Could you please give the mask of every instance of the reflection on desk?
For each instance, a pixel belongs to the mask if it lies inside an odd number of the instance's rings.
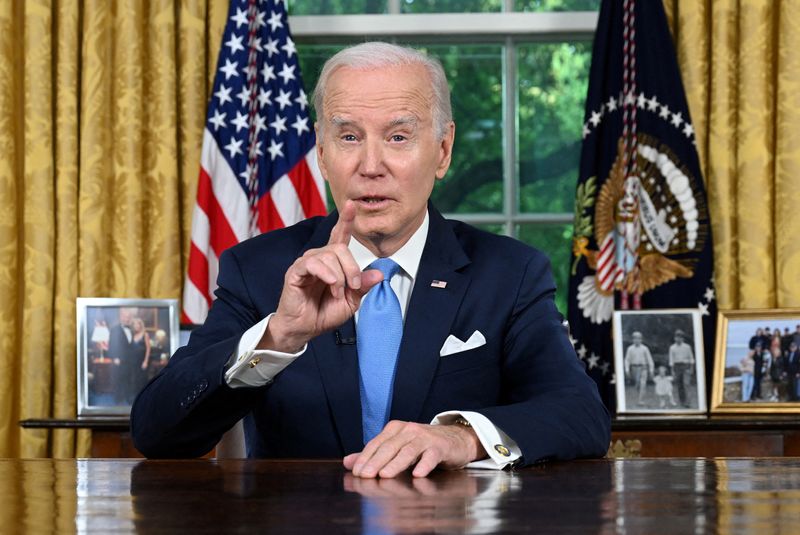
[[[795,531],[800,517],[800,459],[738,459],[644,459],[581,461],[548,465],[511,472],[463,471],[435,471],[430,478],[415,479],[406,474],[394,480],[364,480],[352,477],[337,461],[192,460],[186,461],[83,460],[0,460],[0,526],[18,526],[21,532],[211,533],[241,531],[347,534],[549,532],[602,533],[674,533]]]

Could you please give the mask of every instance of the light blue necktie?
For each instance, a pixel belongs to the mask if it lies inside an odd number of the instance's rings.
[[[378,258],[367,269],[379,269],[383,274],[384,280],[369,291],[362,302],[357,323],[357,347],[360,371],[360,386],[363,438],[365,444],[381,432],[388,419],[397,357],[403,330],[402,316],[399,300],[390,285],[391,278],[400,270],[398,264],[387,258]]]

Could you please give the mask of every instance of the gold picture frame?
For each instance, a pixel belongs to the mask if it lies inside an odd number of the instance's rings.
[[[711,413],[800,413],[800,337],[800,309],[761,309],[757,310],[720,310],[718,314],[711,407]],[[781,332],[776,342],[774,332],[775,328]],[[793,354],[789,353],[792,343],[796,344]],[[769,335],[764,331],[769,327]]]

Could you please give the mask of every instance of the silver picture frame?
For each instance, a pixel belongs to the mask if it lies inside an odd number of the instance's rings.
[[[706,415],[707,403],[702,322],[700,310],[688,309],[658,309],[627,311],[615,311],[613,318],[613,334],[617,414],[660,415]]]
[[[94,298],[82,297],[77,299],[77,417],[81,419],[102,418],[128,418],[133,400],[138,393],[166,364],[169,358],[179,348],[179,316],[177,299],[113,298]]]

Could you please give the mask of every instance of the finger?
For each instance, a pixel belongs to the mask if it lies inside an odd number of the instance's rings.
[[[415,449],[413,443],[420,443],[416,427],[412,424],[404,423],[400,431],[383,442],[375,451],[367,463],[361,470],[361,477],[393,477],[413,464],[418,458],[424,448],[420,445]],[[385,476],[382,472],[389,466]]]
[[[337,276],[316,254],[303,257],[296,261],[287,273],[285,279],[287,284],[292,284],[298,286],[305,286],[315,279],[322,281],[325,285],[334,285],[337,281]]]
[[[420,446],[418,442],[412,441],[399,449],[392,459],[391,459],[379,470],[378,475],[382,478],[393,478],[415,464],[420,458],[423,452],[424,448]]]
[[[361,286],[357,289],[348,289],[349,293],[352,297],[351,301],[356,306],[360,306],[360,301],[369,291],[371,289],[382,281],[383,281],[383,275],[378,269],[370,269],[361,273],[360,280]]]
[[[391,421],[387,424],[379,434],[366,444],[355,463],[353,469],[353,474],[359,477],[374,477],[378,469],[374,467],[375,463],[373,458],[383,445],[386,442],[399,433],[402,428],[402,422]],[[380,467],[384,466],[381,463]]]
[[[356,207],[354,202],[350,200],[347,200],[339,213],[339,219],[331,232],[328,244],[335,244],[337,243],[347,245],[352,234],[352,230],[356,212]]]
[[[334,250],[328,249],[324,249],[314,257],[324,264],[335,275],[336,279],[335,283],[330,286],[330,290],[333,297],[337,298],[343,295],[346,284],[346,276],[339,257]]]
[[[413,477],[426,477],[437,467],[441,460],[439,454],[433,449],[427,449],[423,454],[412,472]]]
[[[359,267],[347,245],[341,244],[328,245],[328,250],[334,254],[346,279],[348,286],[353,289],[360,289],[362,282],[362,273]]]
[[[348,470],[352,470],[360,454],[358,453],[353,453],[348,455],[343,458],[343,466]]]

